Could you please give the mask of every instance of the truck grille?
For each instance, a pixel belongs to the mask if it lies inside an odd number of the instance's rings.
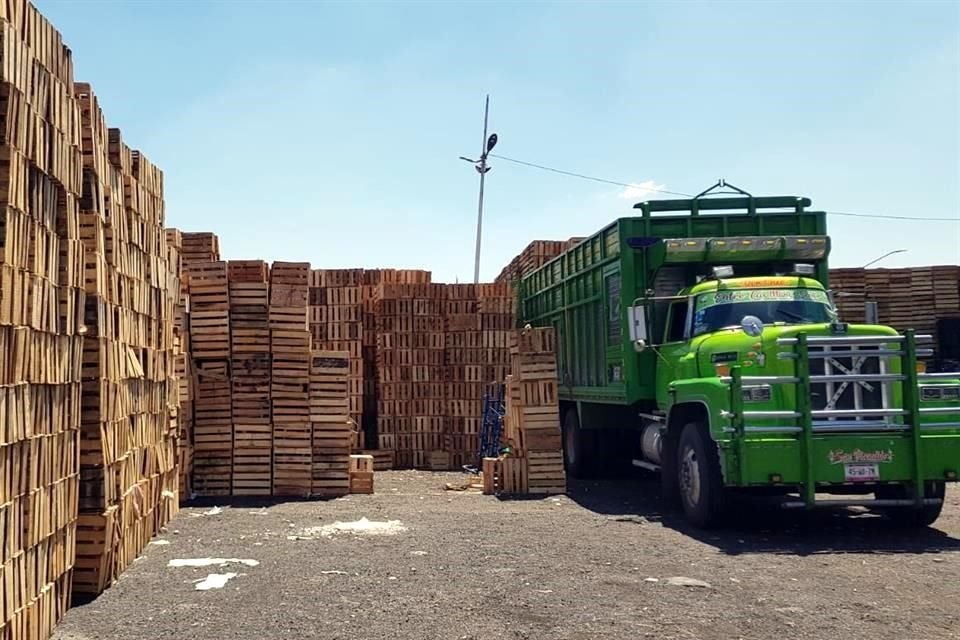
[[[890,408],[890,382],[850,382],[813,383],[811,387],[812,401],[813,410],[846,409],[873,409]],[[811,352],[826,352],[837,355],[826,358],[810,358],[810,370],[812,375],[877,374],[887,373],[889,356],[845,356],[843,352],[850,351],[851,347],[847,346],[815,347],[810,348]],[[833,424],[840,422],[850,422],[849,418],[830,418],[823,420],[817,420],[818,423]],[[884,420],[857,418],[853,422],[884,422]],[[856,350],[861,351],[877,350],[877,347],[860,346]]]

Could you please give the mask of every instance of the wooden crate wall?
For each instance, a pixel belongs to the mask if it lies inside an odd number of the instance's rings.
[[[311,270],[310,275],[309,302],[310,327],[312,350],[346,351],[349,359],[348,392],[349,416],[353,426],[352,449],[363,449],[364,373],[363,350],[364,329],[363,322],[363,269],[343,269],[339,270]]]
[[[3,43],[0,80],[0,354],[0,404],[4,419],[0,423],[0,572],[4,579],[0,601],[0,638],[39,640],[47,639],[69,603],[75,554],[79,483],[79,446],[83,355],[84,265],[84,247],[80,240],[78,204],[81,176],[79,109],[74,97],[70,53],[52,26],[33,7],[23,2],[0,3],[0,39]]]
[[[193,384],[194,372],[190,344],[188,295],[186,285],[186,278],[181,278],[180,298],[174,310],[174,369],[178,392],[179,408],[172,417],[173,427],[178,435],[177,441],[178,447],[177,452],[179,483],[179,498],[181,503],[192,498],[194,493],[192,484],[193,472],[193,428],[194,414],[193,403],[194,395]],[[178,271],[182,272],[183,260],[183,235],[178,229],[169,228],[165,230],[167,243],[173,252],[172,257],[177,261]]]
[[[272,495],[272,458],[273,438],[271,416],[271,359],[269,313],[269,279],[267,263],[260,261],[229,261],[228,266],[230,317],[230,354],[233,454],[232,477],[232,494],[236,496]]]
[[[960,266],[944,265],[938,266],[889,269],[880,268],[870,269],[851,268],[831,269],[830,282],[841,317],[845,322],[860,323],[865,321],[865,302],[870,301],[877,302],[879,322],[901,331],[912,327],[922,334],[930,334],[936,336],[938,319],[960,316]]]
[[[307,318],[310,263],[273,262],[270,272],[270,289],[269,322],[271,346],[271,401],[273,452],[272,469],[273,495],[309,496],[311,489],[311,470],[312,444],[309,399],[310,368],[311,364],[310,339]]]
[[[78,531],[78,558],[73,587],[74,593],[97,594],[112,583],[141,551],[155,531],[170,519],[178,505],[177,432],[170,416],[179,409],[175,362],[174,321],[180,293],[179,255],[167,243],[164,229],[163,174],[140,152],[127,147],[118,129],[107,129],[95,95],[87,84],[74,85],[81,112],[83,162],[83,190],[81,202],[81,235],[86,249],[86,336],[84,340],[83,409],[80,451],[81,473]]]

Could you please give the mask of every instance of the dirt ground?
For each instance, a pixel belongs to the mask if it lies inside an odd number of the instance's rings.
[[[654,481],[638,478],[572,484],[569,496],[508,501],[472,493],[443,491],[444,482],[462,482],[463,474],[377,473],[377,494],[328,501],[226,506],[218,513],[208,505],[184,509],[160,537],[111,589],[94,601],[71,610],[55,636],[56,640],[269,639],[279,638],[370,639],[725,639],[841,638],[851,640],[960,638],[960,489],[949,490],[946,511],[934,528],[904,534],[875,516],[827,513],[787,514],[755,507],[748,526],[707,533],[689,529],[677,516],[660,516]],[[319,527],[362,519],[393,522],[388,534],[330,533]],[[256,567],[234,562],[222,567],[167,567],[170,560],[209,557],[258,561]],[[236,573],[223,588],[200,591],[194,584],[212,574]],[[705,586],[677,586],[669,578],[702,580]]]

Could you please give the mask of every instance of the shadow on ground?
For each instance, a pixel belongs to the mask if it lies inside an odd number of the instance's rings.
[[[651,474],[590,481],[568,480],[568,498],[592,512],[625,522],[654,522],[682,533],[730,555],[770,553],[804,556],[819,554],[915,554],[960,552],[960,539],[949,535],[933,526],[919,529],[898,529],[880,515],[850,510],[786,511],[773,504],[751,499],[739,500],[734,507],[730,522],[726,527],[715,530],[701,530],[688,524],[681,513],[664,512],[660,501],[658,481]]]

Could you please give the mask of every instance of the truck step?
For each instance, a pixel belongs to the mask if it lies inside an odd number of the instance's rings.
[[[642,468],[649,471],[656,472],[660,472],[660,466],[650,462],[640,459],[632,459],[632,465],[636,467]]]

